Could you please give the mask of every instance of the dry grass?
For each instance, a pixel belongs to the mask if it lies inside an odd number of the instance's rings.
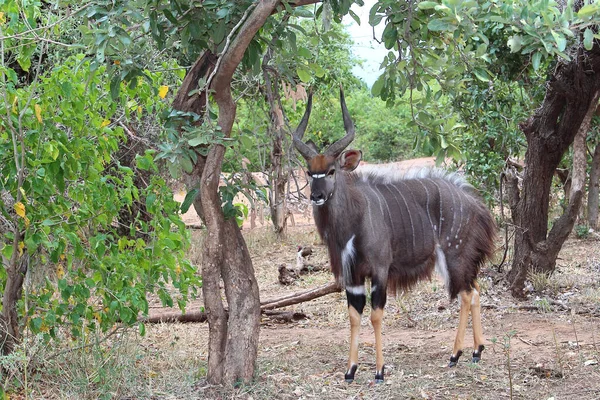
[[[457,323],[458,303],[449,301],[439,280],[422,282],[409,293],[401,293],[387,302],[384,330],[384,355],[386,359],[386,382],[380,386],[373,383],[375,352],[368,307],[362,321],[359,359],[361,364],[353,384],[345,384],[343,377],[347,355],[349,332],[345,295],[335,294],[291,307],[308,315],[309,319],[291,324],[279,324],[264,319],[261,330],[256,377],[251,384],[233,389],[209,386],[205,382],[208,329],[206,324],[161,324],[148,326],[145,338],[131,332],[111,339],[103,344],[64,354],[51,360],[44,357],[57,349],[38,348],[35,360],[39,365],[28,377],[29,399],[93,399],[101,397],[123,399],[449,399],[507,399],[511,397],[518,399],[591,399],[600,397],[600,333],[598,316],[600,305],[599,266],[600,248],[595,240],[569,240],[561,253],[557,273],[542,277],[530,276],[534,290],[527,302],[516,302],[494,272],[484,268],[481,278],[484,334],[488,342],[480,364],[469,363],[471,332],[467,330],[465,354],[456,368],[447,368]],[[277,280],[277,267],[283,263],[295,264],[296,245],[312,245],[315,251],[311,263],[326,263],[327,255],[312,227],[298,227],[284,240],[278,240],[267,228],[245,233],[263,299],[272,298],[324,284],[331,280],[330,274],[324,272],[306,276],[290,287],[281,286]],[[520,311],[519,306],[537,303],[539,312]],[[199,245],[195,244],[190,253],[194,263],[199,264]],[[11,399],[24,397],[24,390],[11,394]],[[554,306],[552,302],[564,303],[569,310]],[[13,361],[15,366],[23,366],[25,358]],[[547,299],[549,308],[541,307],[540,299]],[[202,305],[198,300],[190,308]],[[194,239],[201,239],[195,230]]]

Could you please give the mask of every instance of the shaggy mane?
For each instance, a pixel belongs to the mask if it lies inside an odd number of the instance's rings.
[[[373,183],[377,183],[388,184],[404,180],[423,179],[443,179],[462,189],[469,190],[473,190],[473,187],[465,180],[463,176],[456,172],[452,172],[439,168],[422,168],[416,167],[405,169],[392,164],[388,164],[378,165],[375,164],[371,165],[363,165],[356,169],[355,173],[357,178],[366,182],[368,180]]]

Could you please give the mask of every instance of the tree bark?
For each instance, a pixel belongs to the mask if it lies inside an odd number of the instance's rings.
[[[270,154],[270,166],[269,171],[271,191],[269,204],[275,232],[280,237],[285,236],[287,228],[287,208],[285,192],[288,180],[287,176],[284,172],[283,158],[284,138],[284,129],[283,111],[280,105],[277,87],[277,83],[272,80],[270,74],[272,67],[268,66],[272,56],[272,49],[269,47],[263,59],[263,75],[265,82],[265,92],[269,106],[271,118],[270,125],[270,134],[272,147]]]
[[[252,379],[257,354],[260,316],[258,287],[249,253],[239,228],[233,219],[226,220],[221,209],[221,200],[218,194],[219,180],[225,148],[221,145],[212,145],[201,169],[199,201],[193,202],[203,215],[203,220],[207,227],[207,236],[204,242],[204,255],[202,263],[205,305],[209,314],[209,359],[207,379],[210,383],[232,385],[241,381],[247,382]],[[242,24],[231,44],[220,57],[210,88],[214,91],[214,97],[219,109],[218,123],[225,138],[230,136],[236,112],[236,107],[231,94],[231,85],[232,77],[252,39],[278,4],[279,0],[265,0],[258,3],[247,19]],[[219,275],[223,279],[230,317],[227,320],[219,289]]]
[[[528,271],[532,268],[539,271],[553,271],[556,263],[556,257],[566,238],[571,231],[581,203],[582,193],[578,183],[573,182],[568,207],[548,234],[548,216],[550,192],[553,175],[564,153],[573,142],[578,132],[587,131],[597,101],[600,88],[600,48],[596,43],[591,51],[586,51],[581,48],[571,62],[559,64],[549,84],[543,103],[533,116],[521,126],[528,143],[525,159],[523,189],[513,207],[513,220],[517,228],[515,236],[515,256],[508,278],[511,283],[512,294],[517,297],[522,297],[524,284]]]
[[[10,261],[3,257],[3,261],[5,261],[7,276],[6,282],[2,299],[2,312],[0,315],[0,355],[8,355],[12,352],[21,339],[21,330],[17,308],[17,302],[21,299],[23,283],[28,266],[28,255],[25,253],[22,255],[13,256]]]
[[[588,200],[587,204],[588,210],[588,224],[591,229],[598,230],[599,199],[600,190],[600,144],[597,144],[595,148],[592,160],[588,189]]]

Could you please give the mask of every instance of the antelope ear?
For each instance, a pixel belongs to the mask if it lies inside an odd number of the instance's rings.
[[[339,164],[341,169],[345,171],[352,171],[358,167],[360,162],[362,158],[362,152],[359,150],[347,150],[342,153],[339,157]]]

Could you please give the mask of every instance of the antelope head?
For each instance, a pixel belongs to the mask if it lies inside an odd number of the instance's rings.
[[[343,171],[353,171],[359,164],[363,153],[359,150],[343,150],[354,140],[355,130],[354,126],[346,106],[343,91],[340,88],[340,99],[346,135],[342,138],[329,146],[323,153],[319,153],[313,143],[306,143],[302,141],[308,122],[312,106],[312,91],[309,95],[306,110],[300,123],[293,135],[293,141],[296,148],[305,159],[307,163],[307,173],[311,190],[310,199],[313,205],[320,206],[324,204],[333,196],[336,185],[336,175]]]

